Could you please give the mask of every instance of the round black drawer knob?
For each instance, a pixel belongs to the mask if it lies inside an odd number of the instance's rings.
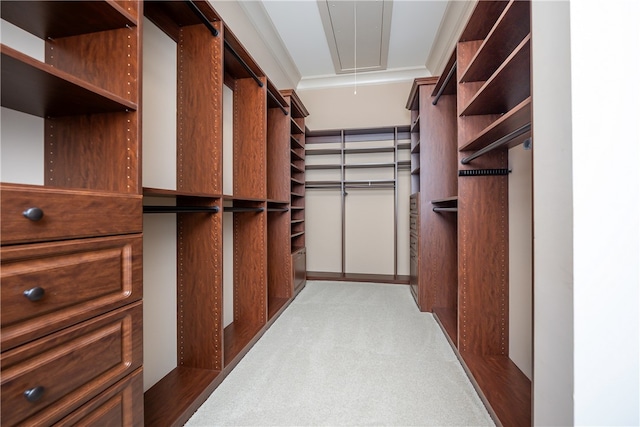
[[[34,302],[39,300],[43,298],[45,291],[43,288],[39,287],[35,287],[24,291],[23,294],[29,300]]]
[[[23,216],[32,221],[39,221],[44,215],[44,211],[43,213],[42,209],[35,207],[34,207],[26,209],[23,213]]]
[[[24,394],[25,398],[30,402],[35,402],[39,400],[43,395],[46,389],[42,386],[38,386],[33,388],[32,388],[25,391]]]

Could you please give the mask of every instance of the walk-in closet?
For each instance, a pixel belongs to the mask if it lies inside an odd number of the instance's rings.
[[[137,0],[45,1],[3,0],[0,4],[1,31],[0,214],[0,425],[7,426],[89,425],[93,426],[272,425],[638,425],[638,373],[640,181],[634,158],[638,156],[637,104],[640,40],[634,32],[640,5],[622,0],[605,3],[514,0],[433,1],[376,0],[315,1]]]

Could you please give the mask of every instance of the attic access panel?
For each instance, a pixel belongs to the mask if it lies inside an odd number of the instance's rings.
[[[356,1],[330,0],[318,0],[317,2],[335,69],[337,74],[352,73],[356,67],[358,72],[367,71],[385,70],[387,66],[392,10],[392,0],[360,0]]]

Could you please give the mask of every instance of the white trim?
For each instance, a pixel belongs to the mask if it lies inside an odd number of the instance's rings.
[[[262,36],[264,44],[267,46],[275,61],[294,87],[301,80],[301,74],[296,64],[289,53],[265,8],[262,1],[239,1],[238,3],[245,14],[258,33]]]
[[[427,77],[432,75],[425,67],[410,67],[379,71],[375,71],[357,74],[357,85],[367,85],[382,84],[394,82],[411,81],[418,77]],[[353,74],[342,74],[340,75],[329,75],[321,76],[303,77],[298,84],[296,90],[322,89],[324,88],[354,86],[354,80]]]
[[[439,75],[446,65],[455,46],[475,7],[477,0],[472,1],[449,1],[435,39],[426,62],[426,68],[434,75]]]

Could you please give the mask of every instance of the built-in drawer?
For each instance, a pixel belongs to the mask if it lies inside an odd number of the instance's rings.
[[[0,196],[2,208],[0,216],[1,244],[8,244],[59,240],[80,237],[102,236],[142,232],[142,197],[137,195],[125,195],[119,194],[69,190],[36,186],[4,184],[0,186]]]
[[[306,249],[303,248],[292,255],[292,274],[293,278],[294,290],[296,291],[302,288],[306,282]]]
[[[415,233],[417,234],[418,232],[418,221],[419,223],[418,217],[417,215],[411,214],[410,217],[410,230]]]
[[[418,246],[418,238],[414,234],[410,234],[410,250],[417,255],[418,253],[419,255]]]
[[[419,193],[416,193],[410,196],[410,213],[413,214],[417,214],[419,210]]]
[[[1,346],[3,351],[132,302],[142,298],[142,234],[13,246],[1,248],[0,292]]]
[[[28,425],[49,425],[59,420],[140,367],[142,363],[142,302],[130,305],[3,353],[1,359],[2,376],[0,394],[2,408],[1,423],[8,426],[23,422]]]
[[[53,426],[59,427],[66,426],[130,426],[135,427],[144,425],[143,416],[144,412],[143,405],[143,385],[142,368],[139,369],[78,409]]]

